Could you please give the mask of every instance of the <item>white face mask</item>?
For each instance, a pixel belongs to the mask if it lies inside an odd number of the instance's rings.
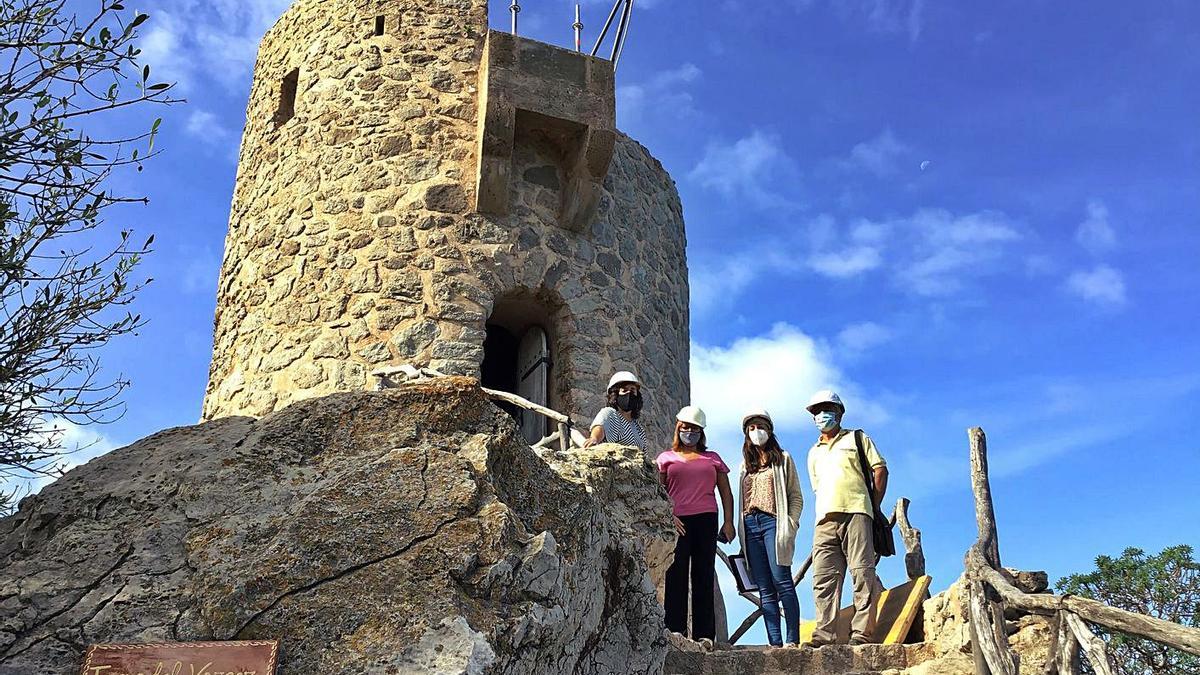
[[[768,440],[770,435],[768,431],[764,429],[756,429],[749,431],[749,438],[754,445],[760,447],[764,446]]]

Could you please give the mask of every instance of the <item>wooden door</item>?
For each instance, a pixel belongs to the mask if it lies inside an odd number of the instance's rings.
[[[518,395],[534,403],[544,406],[548,406],[548,396],[550,369],[551,365],[547,337],[544,330],[538,326],[531,326],[522,336],[518,352]],[[521,427],[523,436],[531,444],[538,442],[547,434],[549,420],[536,412],[521,409]]]

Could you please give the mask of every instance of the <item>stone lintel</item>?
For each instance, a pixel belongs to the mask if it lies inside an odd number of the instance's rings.
[[[488,31],[479,73],[479,103],[475,211],[498,215],[508,214],[510,176],[519,115],[523,124],[534,126],[560,147],[565,177],[559,223],[566,230],[584,231],[594,215],[615,145],[615,102],[614,73],[611,62],[503,32]]]

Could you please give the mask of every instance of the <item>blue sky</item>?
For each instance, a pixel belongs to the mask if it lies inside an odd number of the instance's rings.
[[[1096,554],[1200,542],[1194,511],[1194,467],[1200,458],[1200,342],[1195,338],[1200,292],[1200,5],[1184,0],[1143,3],[1028,0],[987,4],[925,0],[807,0],[698,2],[640,0],[618,72],[618,126],[647,146],[675,177],[685,208],[692,289],[693,399],[710,412],[712,442],[733,466],[739,461],[738,421],[744,409],[763,404],[775,414],[782,443],[802,462],[816,432],[801,406],[814,389],[833,385],[848,399],[847,425],[866,427],[892,466],[891,496],[910,495],[937,591],[953,581],[974,531],[965,428],[981,424],[989,433],[1002,556],[1007,564],[1061,575],[1089,569]],[[149,323],[138,338],[114,342],[102,355],[109,369],[132,378],[126,417],[98,430],[71,430],[72,440],[98,438],[89,454],[198,418],[207,372],[215,294],[244,109],[257,39],[288,3],[284,0],[159,0],[146,26],[145,52],[157,76],[178,81],[189,103],[165,110],[159,156],[140,174],[119,177],[119,188],[151,196],[150,206],[125,208],[111,219],[157,238],[144,270],[156,279],[137,304]],[[521,33],[565,46],[571,41],[572,2],[525,0]],[[593,40],[610,3],[590,0],[584,4],[585,44]],[[886,582],[903,578],[903,562],[892,558],[880,568]],[[507,27],[507,0],[492,1],[492,26]],[[105,123],[148,125],[154,110]],[[734,598],[729,611],[735,625],[750,605]],[[798,551],[806,551],[812,517],[806,512]],[[808,586],[801,589],[803,615],[813,615]]]

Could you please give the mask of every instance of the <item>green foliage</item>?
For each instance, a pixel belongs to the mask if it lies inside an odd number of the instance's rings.
[[[1085,574],[1073,574],[1059,581],[1057,587],[1060,592],[1088,597],[1115,607],[1192,627],[1200,627],[1200,564],[1194,560],[1192,546],[1180,545],[1167,548],[1157,555],[1152,556],[1137,548],[1127,548],[1118,559],[1103,555],[1096,558],[1096,570]],[[1185,653],[1155,642],[1093,626],[1106,641],[1117,672],[1127,675],[1200,675],[1200,658]]]
[[[128,383],[120,377],[110,380],[103,377],[94,351],[113,338],[136,331],[141,317],[125,309],[148,280],[133,280],[134,271],[153,240],[138,244],[128,229],[115,233],[101,226],[110,206],[147,200],[113,194],[106,186],[113,173],[129,167],[141,171],[143,160],[154,154],[153,141],[161,120],[153,120],[147,132],[94,139],[84,127],[87,121],[111,111],[156,103],[172,103],[169,84],[151,84],[149,66],[138,63],[137,29],[149,18],[113,0],[98,0],[91,14],[81,17],[67,12],[65,0],[0,0],[0,313],[0,480],[53,473],[62,450],[56,421],[84,424],[109,421],[122,412],[119,395]],[[11,507],[11,495],[0,495],[0,512]],[[147,149],[139,159],[137,145]]]

